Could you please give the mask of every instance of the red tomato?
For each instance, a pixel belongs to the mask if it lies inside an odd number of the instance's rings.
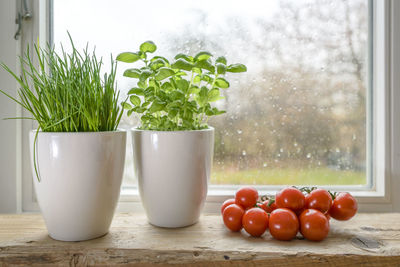
[[[356,199],[350,194],[348,193],[340,192],[336,197],[333,202],[332,206],[329,211],[329,215],[333,218],[337,220],[348,220],[354,216],[356,214],[358,207]]]
[[[252,236],[257,237],[261,236],[266,230],[268,227],[268,213],[263,210],[259,208],[252,208],[248,210],[247,210],[244,215],[242,219],[243,228]]]
[[[258,206],[268,213],[270,213],[277,208],[275,202],[274,202],[269,206],[268,207],[269,200],[266,200],[262,203],[258,204]]]
[[[242,218],[244,214],[244,209],[240,206],[235,204],[231,204],[224,209],[223,214],[223,220],[226,227],[232,231],[236,232],[241,230],[242,228]]]
[[[221,214],[223,213],[224,209],[228,206],[232,204],[235,204],[235,199],[226,199],[228,200],[224,201],[221,207]]]
[[[332,198],[328,191],[324,189],[315,189],[305,197],[305,204],[306,208],[319,210],[323,213],[326,213],[331,208],[332,202]]]
[[[245,209],[253,207],[256,205],[258,198],[258,193],[256,189],[255,188],[246,186],[239,189],[236,193],[235,198],[236,204],[240,205],[241,206]]]
[[[296,235],[299,229],[299,222],[297,217],[295,213],[289,209],[283,208],[279,208],[275,210],[270,214],[269,223],[269,229],[271,234],[275,239],[287,241],[293,239]]]
[[[305,197],[303,193],[299,190],[293,187],[287,187],[278,192],[277,192],[275,200],[276,206],[279,208],[286,208],[290,209],[294,211],[300,210],[304,207],[305,203]]]
[[[303,236],[307,239],[313,241],[320,241],[326,238],[329,232],[329,221],[327,217],[321,212],[317,210],[313,209],[307,209],[299,216],[300,226],[300,231]]]

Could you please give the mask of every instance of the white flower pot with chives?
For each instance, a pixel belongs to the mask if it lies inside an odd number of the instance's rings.
[[[139,190],[143,206],[146,212],[148,220],[151,224],[162,227],[182,227],[197,223],[206,198],[212,163],[214,139],[214,129],[207,124],[209,117],[225,113],[211,104],[223,98],[220,91],[229,87],[229,82],[223,77],[226,72],[244,72],[247,68],[242,64],[227,64],[227,60],[223,57],[219,57],[214,61],[211,53],[204,51],[200,52],[193,57],[182,53],[175,56],[173,63],[163,56],[149,56],[158,49],[153,42],[148,41],[141,44],[138,52],[125,52],[118,55],[117,60],[127,63],[142,61],[144,66],[125,70],[124,76],[137,79],[137,86],[129,91],[129,103],[125,103],[124,107],[129,115],[136,114],[140,117],[141,125],[132,129],[132,138],[135,174],[138,180]]]
[[[111,72],[105,75],[101,74],[101,64],[95,56],[84,51],[80,56],[73,45],[72,53],[59,55],[51,49],[43,50],[35,46],[35,55],[40,63],[38,68],[33,63],[28,53],[21,59],[22,69],[21,79],[6,66],[2,65],[17,81],[21,88],[19,92],[20,100],[11,98],[25,108],[38,123],[39,129],[30,132],[30,145],[32,170],[37,200],[50,236],[55,239],[65,241],[76,241],[92,239],[107,234],[119,196],[124,166],[126,147],[126,132],[117,129],[123,110],[117,103],[119,93],[115,91],[115,64],[112,64]]]

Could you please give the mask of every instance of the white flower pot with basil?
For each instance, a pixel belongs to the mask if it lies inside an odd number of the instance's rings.
[[[43,50],[37,47],[33,56],[40,62],[39,67],[34,66],[28,53],[21,59],[22,71],[21,78],[13,73],[7,66],[2,65],[20,84],[19,99],[11,98],[25,108],[38,123],[38,129],[30,132],[30,145],[32,169],[37,200],[50,236],[56,240],[71,241],[87,240],[101,236],[108,232],[119,196],[124,166],[126,146],[126,132],[117,129],[123,110],[118,103],[118,93],[115,89],[115,66],[112,62],[110,74],[102,74],[101,64],[95,56],[84,51],[80,55],[73,45],[72,53],[63,52],[59,55],[52,49]]]
[[[134,114],[140,117],[140,126],[132,129],[132,138],[134,158],[134,169],[138,182],[140,196],[149,222],[154,225],[162,227],[184,227],[197,222],[205,202],[212,165],[214,140],[214,129],[207,124],[209,117],[225,113],[212,104],[217,101],[223,99],[220,90],[228,88],[230,83],[224,78],[226,72],[244,72],[247,68],[242,64],[236,64],[228,65],[225,57],[219,57],[214,61],[211,53],[203,51],[192,57],[181,53],[176,55],[173,62],[162,56],[150,56],[158,49],[153,42],[148,41],[141,44],[138,52],[125,52],[118,55],[117,60],[126,63],[142,62],[140,68],[125,69],[124,76],[137,79],[137,86],[131,89],[128,94],[130,103],[125,103],[124,107],[129,115]]]

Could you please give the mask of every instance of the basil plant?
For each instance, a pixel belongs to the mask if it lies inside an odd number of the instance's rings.
[[[137,86],[129,90],[128,94],[129,100],[122,104],[129,117],[133,113],[139,114],[141,121],[140,129],[147,130],[168,131],[191,130],[198,130],[208,128],[207,122],[211,116],[219,115],[226,112],[211,105],[222,98],[221,91],[231,86],[224,77],[227,72],[234,73],[246,72],[247,68],[242,64],[227,64],[227,59],[221,56],[213,60],[213,55],[206,51],[202,51],[193,56],[180,53],[175,56],[172,62],[161,56],[150,56],[156,51],[157,47],[152,41],[146,41],[140,45],[139,52],[123,52],[117,56],[116,60],[127,63],[142,62],[141,67],[125,69],[123,76],[137,79]]]

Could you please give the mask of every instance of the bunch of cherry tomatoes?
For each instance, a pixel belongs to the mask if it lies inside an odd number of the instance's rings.
[[[240,231],[243,227],[246,232],[252,236],[259,237],[269,228],[269,232],[275,239],[282,240],[290,240],[296,237],[298,231],[307,239],[313,241],[320,241],[326,238],[329,232],[330,226],[329,221],[331,217],[337,220],[348,220],[356,214],[358,206],[356,200],[351,194],[343,192],[339,193],[332,193],[324,189],[318,188],[305,188],[287,187],[276,193],[275,197],[261,197],[261,201],[259,201],[259,195],[256,189],[252,187],[242,187],[236,192],[235,199],[228,199],[222,204],[221,211],[225,226],[232,231]]]

